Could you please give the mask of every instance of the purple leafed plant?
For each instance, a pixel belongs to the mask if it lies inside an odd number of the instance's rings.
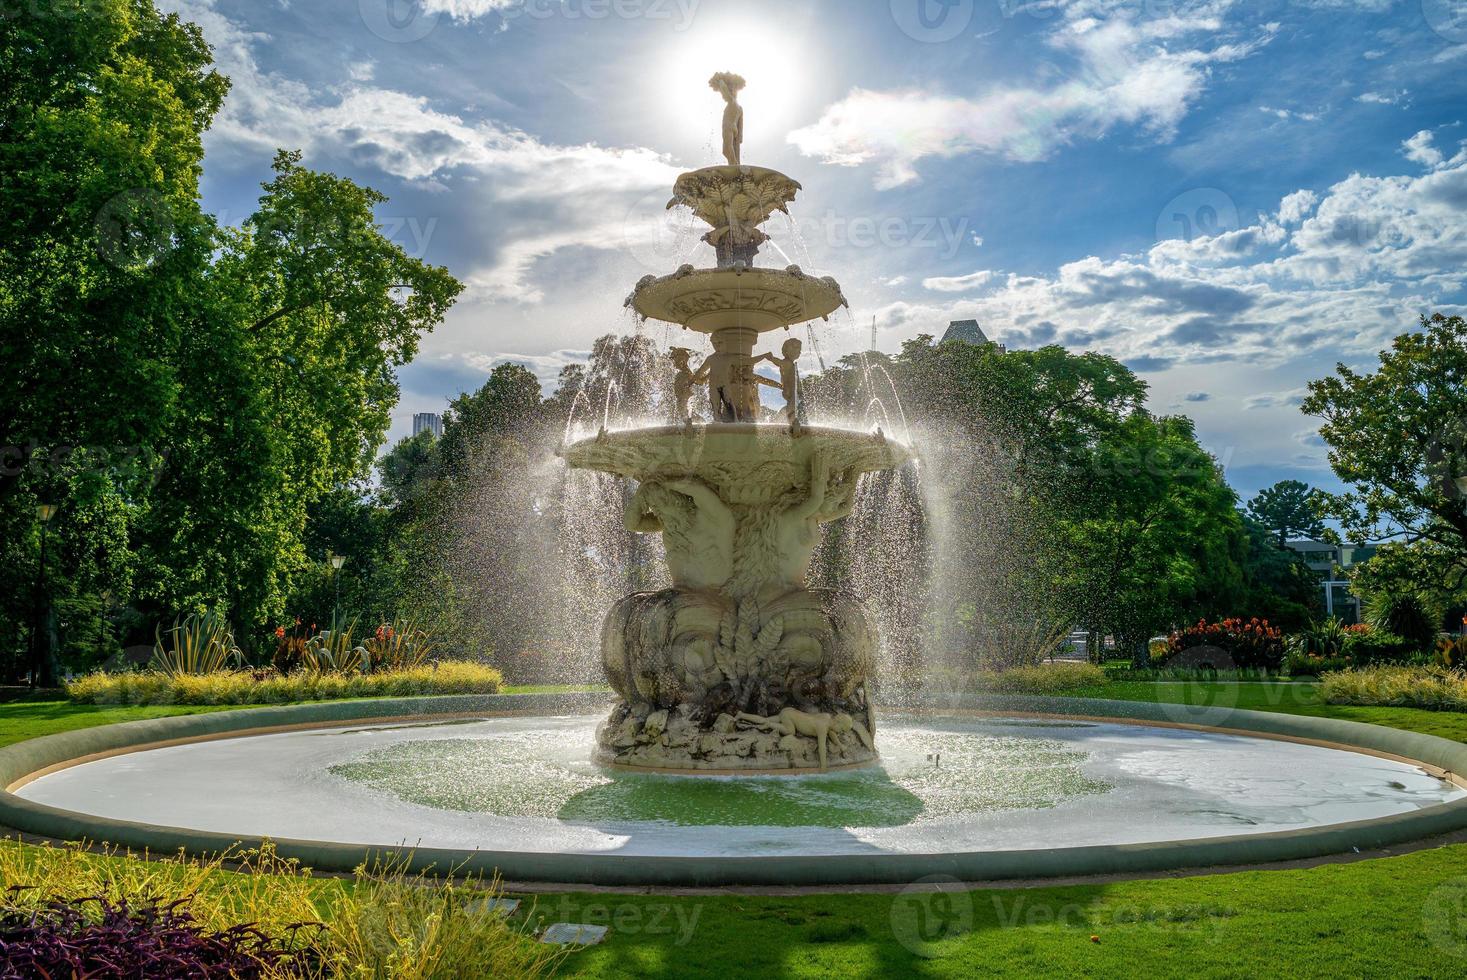
[[[0,905],[0,980],[30,980],[34,978],[122,978],[144,980],[171,980],[175,978],[260,977],[267,971],[308,973],[311,960],[300,930],[322,928],[319,924],[292,927],[287,937],[271,937],[248,923],[212,932],[201,926],[188,910],[189,898],[163,904],[149,900],[136,905],[92,897],[65,901],[52,901],[32,910]]]

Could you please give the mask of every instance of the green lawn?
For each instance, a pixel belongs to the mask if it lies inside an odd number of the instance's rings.
[[[526,901],[525,913],[549,921],[595,922],[612,926],[607,943],[572,954],[563,972],[579,976],[741,976],[1176,975],[1230,977],[1258,975],[1430,977],[1467,972],[1467,845],[1454,845],[1401,856],[1313,868],[1057,887],[785,897],[549,894]],[[1467,715],[1411,709],[1338,707],[1320,704],[1312,683],[1123,682],[1066,693],[1074,696],[1216,704],[1335,717],[1390,725],[1467,741]],[[89,725],[217,708],[111,708],[52,702],[0,704],[0,744]]]

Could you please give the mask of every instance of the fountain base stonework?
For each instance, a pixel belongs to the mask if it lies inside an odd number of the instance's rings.
[[[877,638],[860,603],[835,591],[799,589],[762,605],[752,599],[739,603],[717,591],[670,590],[629,595],[614,605],[603,627],[602,652],[607,676],[622,701],[598,731],[599,758],[606,762],[652,768],[736,770],[771,770],[854,765],[874,760],[874,717],[866,690]],[[800,731],[800,721],[814,729],[814,735]],[[823,724],[826,758],[820,759]],[[791,709],[800,715],[780,716]]]
[[[625,596],[611,608],[602,626],[602,656],[607,678],[621,700],[598,732],[598,756],[603,762],[657,769],[772,771],[855,765],[876,759],[869,682],[879,638],[861,603],[841,591],[808,588],[807,571],[824,523],[846,517],[862,474],[893,467],[910,458],[906,448],[877,434],[810,426],[793,435],[788,426],[730,423],[656,427],[605,433],[562,450],[569,465],[622,476],[638,484],[623,518],[631,531],[662,534],[674,588]]]

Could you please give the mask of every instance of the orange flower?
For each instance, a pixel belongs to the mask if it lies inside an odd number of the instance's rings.
[[[286,629],[282,626],[278,626],[275,631],[275,635],[278,639],[282,639],[286,634]]]

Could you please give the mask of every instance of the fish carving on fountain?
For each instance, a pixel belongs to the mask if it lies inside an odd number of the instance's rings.
[[[721,71],[709,82],[726,100],[723,131],[726,163],[679,176],[670,206],[685,206],[713,228],[704,238],[718,256],[715,268],[682,267],[666,277],[644,276],[626,303],[640,314],[709,335],[714,351],[695,369],[687,348],[674,348],[674,424],[600,433],[561,450],[569,466],[621,476],[638,484],[623,513],[627,530],[662,536],[672,588],[626,596],[610,609],[600,635],[604,669],[620,701],[598,731],[598,757],[602,762],[649,769],[707,771],[795,771],[865,764],[877,758],[871,677],[879,637],[861,602],[839,589],[811,589],[807,573],[824,525],[850,514],[862,475],[903,465],[912,455],[904,445],[878,434],[809,424],[799,397],[799,340],[788,338],[776,353],[753,354],[761,335],[827,316],[846,303],[835,279],[809,277],[798,268],[756,268],[752,262],[767,237],[757,226],[793,200],[801,185],[778,172],[740,163],[744,115],[736,100],[744,79]],[[778,388],[786,402],[779,422],[761,423],[760,387]],[[694,389],[707,388],[707,423],[694,421]],[[778,380],[755,371],[766,359],[779,370]]]

